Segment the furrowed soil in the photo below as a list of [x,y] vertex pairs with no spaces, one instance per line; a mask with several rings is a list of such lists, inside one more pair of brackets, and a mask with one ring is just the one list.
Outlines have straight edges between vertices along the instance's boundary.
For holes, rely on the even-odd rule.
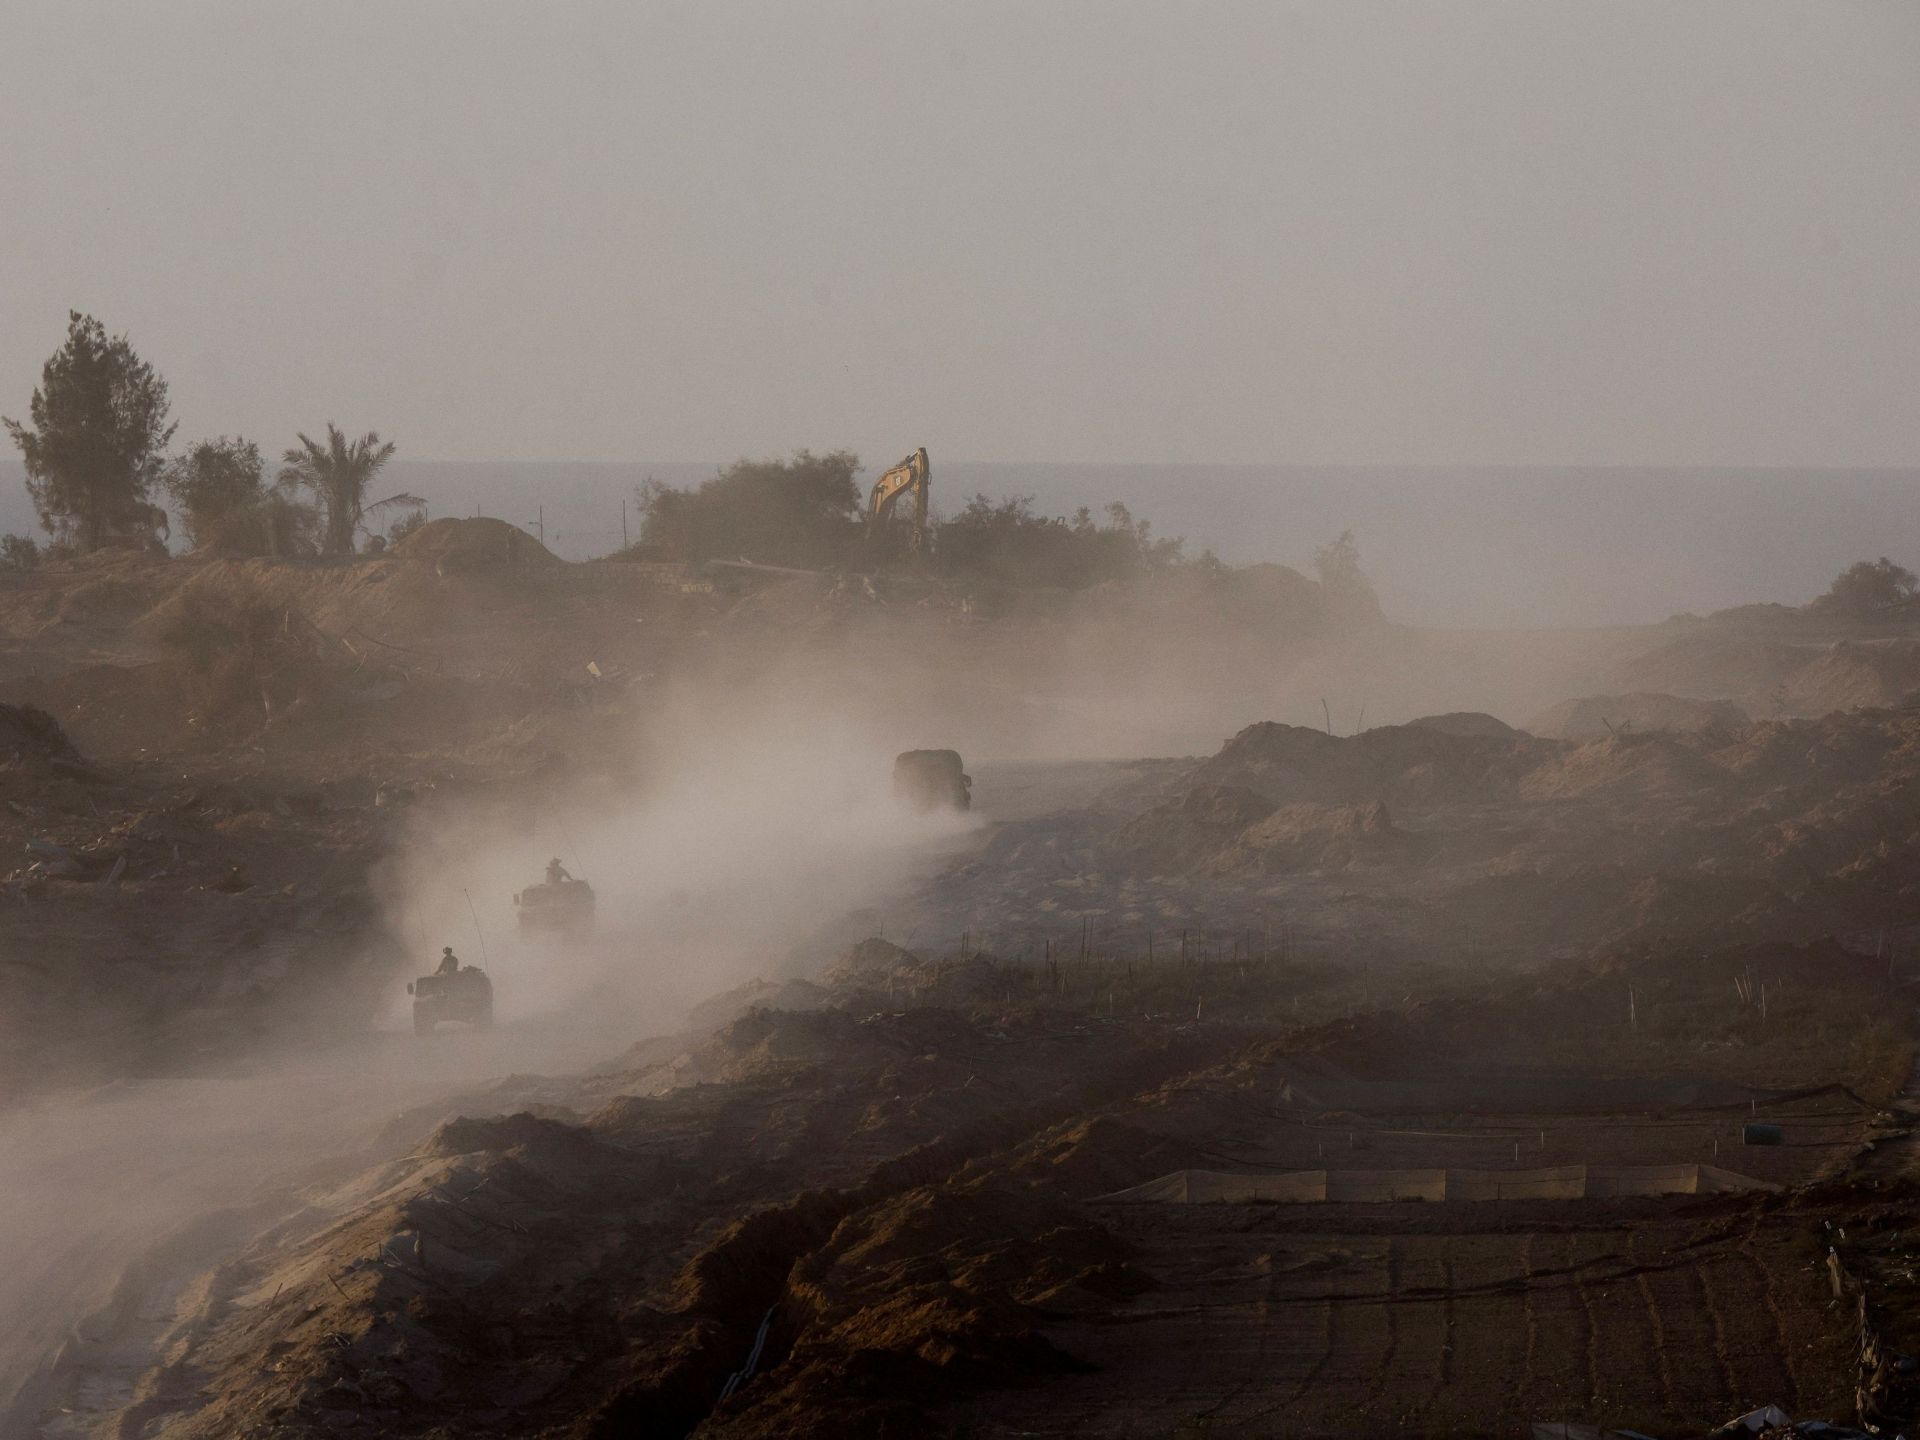
[[[106,556],[0,586],[0,843],[18,862],[0,881],[1,1221],[14,1249],[0,1288],[0,1433],[56,1437],[1524,1434],[1533,1420],[1691,1435],[1766,1403],[1799,1417],[1894,1427],[1910,1418],[1920,1319],[1910,1101],[1920,940],[1920,711],[1905,710],[1913,636],[1775,611],[1547,639],[1332,627],[1300,584],[1247,575],[1072,595],[975,594],[937,581],[558,562],[509,526],[440,521],[384,559],[339,568]],[[449,925],[512,911],[462,877],[528,873],[580,835],[600,898],[595,935],[571,946],[491,928],[502,1025],[487,1033],[404,1034],[404,990]],[[898,750],[952,744],[971,762],[972,820],[903,820],[863,806]],[[763,729],[697,777],[667,734],[741,724],[741,713],[793,718],[789,769],[754,769]],[[1190,1173],[1291,1185],[1298,1198],[1206,1201]],[[1395,711],[1341,726],[1319,696],[1386,693]],[[1552,1198],[1460,1198],[1553,1170]],[[846,774],[823,714],[860,719]],[[1626,1195],[1603,1179],[1652,1167],[1666,1177]],[[1385,1185],[1435,1199],[1326,1200]]]

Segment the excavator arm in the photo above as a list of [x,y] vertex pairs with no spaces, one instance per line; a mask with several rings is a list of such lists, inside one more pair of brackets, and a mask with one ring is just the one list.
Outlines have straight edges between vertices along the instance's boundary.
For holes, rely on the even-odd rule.
[[877,478],[872,488],[867,519],[868,541],[873,542],[900,497],[910,489],[914,495],[914,513],[910,547],[916,551],[924,548],[927,528],[930,480],[930,465],[926,449],[922,447]]

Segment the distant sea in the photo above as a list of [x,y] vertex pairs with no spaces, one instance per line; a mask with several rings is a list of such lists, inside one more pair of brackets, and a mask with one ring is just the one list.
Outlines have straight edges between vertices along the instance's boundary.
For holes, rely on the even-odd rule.
[[[955,511],[973,494],[1032,496],[1039,512],[1058,515],[1119,500],[1156,529],[1238,564],[1269,560],[1310,571],[1314,548],[1350,528],[1390,617],[1414,623],[1493,628],[1646,622],[1757,601],[1800,603],[1819,593],[1846,563],[1883,554],[1920,571],[1920,470],[1832,470],[1347,467],[1049,464],[946,462],[934,456],[935,509]],[[696,483],[716,471],[714,463],[440,462],[395,460],[379,488],[420,493],[435,516],[482,513],[544,531],[548,547],[573,560],[604,554],[622,544],[621,501],[628,500],[628,534],[638,536],[633,491],[650,476],[675,486]],[[17,460],[0,461],[0,531],[34,532]]]

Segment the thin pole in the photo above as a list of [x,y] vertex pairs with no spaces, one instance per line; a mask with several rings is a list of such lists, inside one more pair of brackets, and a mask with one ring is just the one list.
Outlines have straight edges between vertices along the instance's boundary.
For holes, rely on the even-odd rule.
[[470,891],[463,887],[463,894],[467,899],[470,911],[482,952],[483,963],[490,964],[484,933],[477,916],[477,911],[471,898]]
[[628,513],[627,500],[623,494],[621,502],[622,534],[623,540],[622,549],[631,548],[628,536]]

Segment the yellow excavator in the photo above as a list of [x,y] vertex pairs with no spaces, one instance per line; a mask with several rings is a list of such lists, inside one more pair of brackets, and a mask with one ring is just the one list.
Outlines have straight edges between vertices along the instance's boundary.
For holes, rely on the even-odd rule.
[[869,544],[875,543],[896,503],[910,489],[914,495],[914,509],[908,549],[917,552],[925,548],[928,524],[930,465],[926,448],[920,447],[911,455],[879,476],[872,488],[867,519],[867,539]]

